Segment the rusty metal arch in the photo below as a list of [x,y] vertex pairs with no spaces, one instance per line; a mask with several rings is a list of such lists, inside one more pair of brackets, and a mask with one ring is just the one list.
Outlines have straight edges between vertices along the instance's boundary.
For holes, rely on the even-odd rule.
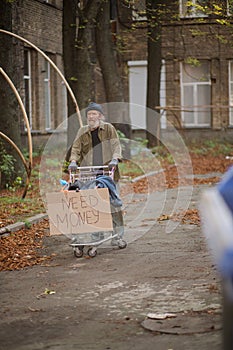
[[80,127],[83,126],[82,120],[79,107],[77,101],[71,88],[66,79],[60,70],[52,60],[41,50],[35,45],[28,40],[14,33],[1,29],[0,28],[0,32],[1,32],[14,37],[26,43],[33,48],[43,56],[53,67],[59,75],[63,81],[70,95],[75,106],[76,111],[78,118],[80,126]]
[[[7,81],[14,92],[20,105],[22,111],[27,129],[28,136],[29,152],[29,163],[28,165],[22,153],[14,142],[4,134],[5,133],[0,132],[0,136],[4,138],[7,142],[11,144],[19,155],[22,161],[27,173],[27,178],[25,188],[23,193],[22,198],[25,198],[30,181],[31,172],[32,168],[32,140],[28,118],[24,105],[18,92],[13,83],[1,67],[0,68],[0,72],[4,77]],[[62,73],[53,61],[41,50],[35,45],[28,40],[14,33],[1,29],[0,28],[0,32],[14,37],[26,43],[33,48],[38,52],[49,62],[59,75],[64,83],[68,91],[75,106],[76,111],[78,118],[80,126],[83,126],[82,120],[79,107],[73,92],[67,81]]]
[[7,142],[11,144],[16,151],[20,157],[26,170],[27,176],[27,178],[25,188],[23,193],[22,198],[25,198],[30,181],[33,160],[32,157],[32,140],[28,118],[24,105],[20,96],[12,81],[11,80],[1,67],[0,68],[0,72],[4,77],[7,81],[16,96],[17,99],[21,109],[23,113],[24,120],[27,128],[28,139],[29,155],[29,161],[28,165],[22,153],[15,143],[8,137],[4,134],[5,133],[0,132],[0,136],[4,138]]

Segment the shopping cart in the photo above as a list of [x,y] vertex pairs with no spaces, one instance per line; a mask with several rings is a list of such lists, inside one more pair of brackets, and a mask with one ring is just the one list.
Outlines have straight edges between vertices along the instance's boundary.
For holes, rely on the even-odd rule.
[[[112,219],[113,227],[112,231],[96,232],[87,233],[87,234],[82,233],[80,234],[77,232],[74,236],[70,245],[73,249],[75,257],[80,258],[83,256],[85,247],[86,252],[89,257],[95,257],[97,254],[97,248],[104,243],[110,241],[112,246],[116,246],[121,249],[126,248],[128,242],[124,241],[119,233],[119,227],[124,225],[121,207],[116,208],[111,204],[111,210]],[[77,172],[69,172],[69,185],[68,190],[76,191],[94,188],[94,189],[98,190],[98,178],[108,177],[115,186],[114,179],[114,168],[110,170],[108,166],[84,166],[82,167],[77,167]],[[111,202],[109,197],[110,204]]]

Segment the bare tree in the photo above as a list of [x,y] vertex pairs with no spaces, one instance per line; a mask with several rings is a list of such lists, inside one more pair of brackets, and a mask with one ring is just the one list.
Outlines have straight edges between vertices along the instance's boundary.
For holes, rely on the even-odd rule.
[[174,18],[174,8],[176,5],[176,0],[146,0],[146,8],[148,24],[148,39],[147,43],[148,51],[147,85],[147,100],[146,104],[148,108],[146,117],[147,127],[147,131],[148,147],[153,147],[159,144],[158,136],[160,129],[160,109],[155,107],[160,106],[160,83],[161,79],[162,57],[161,39],[162,33],[162,27],[163,23],[171,22]]
[[[122,81],[122,77],[120,72],[120,68],[118,63],[120,60],[114,42],[114,33],[112,33],[111,21],[110,14],[110,1],[105,1],[101,6],[98,13],[96,29],[96,48],[97,56],[101,70],[102,75],[105,89],[105,93],[107,102],[125,102],[124,97],[124,91]],[[124,133],[127,138],[131,138],[131,129],[128,111],[122,109],[120,114],[116,104],[110,104],[108,112],[110,119],[119,130]]]
[[[75,70],[76,50],[75,46],[77,31],[77,22],[76,24],[77,14],[78,0],[67,0],[63,2],[63,37],[62,35],[63,41],[63,55],[64,69],[66,77],[73,91],[76,93],[76,87]],[[74,114],[75,110],[73,103],[70,97],[68,95],[68,107],[69,115]]]
[[147,100],[146,104],[147,108],[146,118],[147,132],[148,147],[152,147],[157,145],[157,139],[156,135],[160,126],[159,110],[156,111],[157,113],[154,112],[156,106],[160,106],[160,90],[161,68],[162,63],[161,60],[161,20],[158,14],[161,10],[161,1],[147,0],[146,3],[147,14],[148,24],[148,57],[147,80]]
[[[65,0],[63,7],[63,46],[65,73],[67,79],[70,83],[78,102],[80,109],[84,108],[90,100],[94,100],[96,95],[93,71],[97,58],[101,69],[105,90],[106,102],[124,102],[124,96],[122,83],[122,79],[118,65],[118,58],[115,46],[112,41],[112,36],[110,18],[110,2],[105,0],[90,0],[82,2],[77,0]],[[109,113],[115,125],[119,129],[130,139],[131,130],[128,113],[124,113],[124,115],[115,117],[115,112],[113,107]],[[76,131],[71,124],[68,128],[68,145],[73,139]],[[75,112],[72,101],[68,100],[69,112],[69,116]]]
[[124,100],[123,88],[118,65],[117,64],[117,54],[116,49],[113,43],[111,26],[110,19],[110,2],[105,1],[102,5],[98,13],[96,29],[96,49],[97,55],[101,69],[105,90],[106,98],[108,102],[123,102]]
[[[88,102],[94,98],[94,91],[95,93],[93,78],[93,53],[95,49],[94,34],[94,29],[96,22],[96,17],[99,9],[104,0],[89,0],[85,1],[73,0],[63,1],[63,49],[64,67],[65,75],[76,97],[80,110],[87,106]],[[68,123],[68,144],[72,141],[76,133],[73,126]],[[68,115],[71,116],[75,111],[73,104],[68,96]]]

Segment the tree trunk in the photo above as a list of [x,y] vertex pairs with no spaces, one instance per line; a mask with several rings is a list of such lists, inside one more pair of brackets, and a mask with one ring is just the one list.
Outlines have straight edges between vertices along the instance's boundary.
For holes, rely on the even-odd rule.
[[[93,56],[94,38],[94,32],[93,28],[100,5],[104,0],[90,0],[85,3],[82,8],[78,6],[79,1],[75,0],[67,0],[63,2],[63,44],[64,64],[65,74],[70,84],[78,103],[80,110],[86,107],[89,102],[94,99],[94,94],[93,69],[94,65],[92,61]],[[73,124],[68,122],[68,145],[71,144],[77,131]],[[71,116],[75,111],[72,102],[68,98],[69,116]]]
[[[0,130],[5,134],[20,148],[21,144],[20,121],[20,109],[15,95],[6,80],[0,74],[0,103],[1,107]],[[18,90],[20,88],[19,83],[20,77],[22,80],[22,73],[19,71],[21,67],[18,58],[18,51],[21,47],[11,36],[1,33],[1,44],[0,65],[13,82]],[[0,1],[0,28],[10,31],[12,31],[12,16],[14,8],[18,6],[17,2],[13,3],[10,3],[5,1]],[[15,173],[18,173],[23,167],[21,161],[13,148],[1,139],[0,142],[2,142],[7,153],[11,155],[16,159],[15,168]],[[4,183],[4,176],[2,180]],[[15,174],[11,175],[15,177]]]
[[147,110],[146,117],[147,133],[148,147],[150,148],[158,145],[159,141],[157,138],[157,136],[160,126],[160,110],[155,111],[155,107],[160,105],[160,89],[161,67],[161,25],[158,13],[161,4],[161,0],[157,1],[153,0],[147,0],[147,7],[148,29],[148,57],[147,80]]
[[96,50],[98,59],[102,74],[105,90],[106,99],[109,104],[108,109],[109,121],[115,125],[117,129],[124,133],[127,138],[131,139],[131,125],[129,117],[129,112],[124,109],[122,104],[117,104],[117,102],[124,102],[124,94],[122,80],[118,64],[118,59],[116,50],[114,46],[110,17],[110,1],[105,1],[102,6],[98,14],[96,30]]
[[[96,1],[92,0],[86,1],[81,9],[78,5],[80,1],[76,0],[67,0],[63,2],[63,51],[65,75],[77,100],[80,111],[81,110],[86,107],[89,101],[93,99],[94,95],[93,70],[93,64],[91,59],[93,56],[93,26],[95,23],[95,19],[100,5],[103,0]],[[77,130],[80,126],[77,119],[77,124],[75,124],[73,118],[68,118],[68,137],[67,141],[68,151],[66,156],[66,160],[69,161],[70,152],[70,148],[76,135]],[[75,108],[72,101],[68,95],[68,116],[71,117],[75,112]]]
[[[63,2],[63,52],[64,72],[67,80],[76,98],[77,98],[77,88],[76,65],[76,50],[75,45],[77,34],[77,12],[78,0],[67,0]],[[69,117],[76,113],[75,107],[73,102],[69,94],[67,94],[68,114],[68,134],[67,147],[69,148],[77,132],[77,128],[80,127],[77,119],[77,124],[75,129],[73,122],[69,122]],[[67,161],[70,155],[68,151]]]
[[[66,77],[72,89],[75,90],[75,80],[73,74],[74,74],[75,56],[75,44],[77,27],[76,20],[77,14],[76,16],[76,11],[78,4],[78,0],[67,0],[63,2],[63,36],[62,34],[63,42],[63,50],[64,72]],[[75,112],[75,107],[71,98],[68,93],[68,108],[69,116]]]
[[108,1],[103,4],[99,12],[97,20],[96,33],[96,49],[97,55],[101,69],[103,78],[106,96],[107,102],[123,102],[124,100],[123,89],[120,75],[119,70],[117,63],[117,58],[116,51],[113,44],[112,37],[111,25],[110,20],[110,2]]

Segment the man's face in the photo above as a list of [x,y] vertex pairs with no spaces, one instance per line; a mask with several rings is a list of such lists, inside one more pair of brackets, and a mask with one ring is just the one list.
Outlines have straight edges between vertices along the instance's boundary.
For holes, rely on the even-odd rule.
[[100,122],[101,117],[101,113],[98,113],[100,112],[93,110],[91,110],[87,112],[87,120],[88,124],[92,130],[93,129],[94,129],[98,127]]

